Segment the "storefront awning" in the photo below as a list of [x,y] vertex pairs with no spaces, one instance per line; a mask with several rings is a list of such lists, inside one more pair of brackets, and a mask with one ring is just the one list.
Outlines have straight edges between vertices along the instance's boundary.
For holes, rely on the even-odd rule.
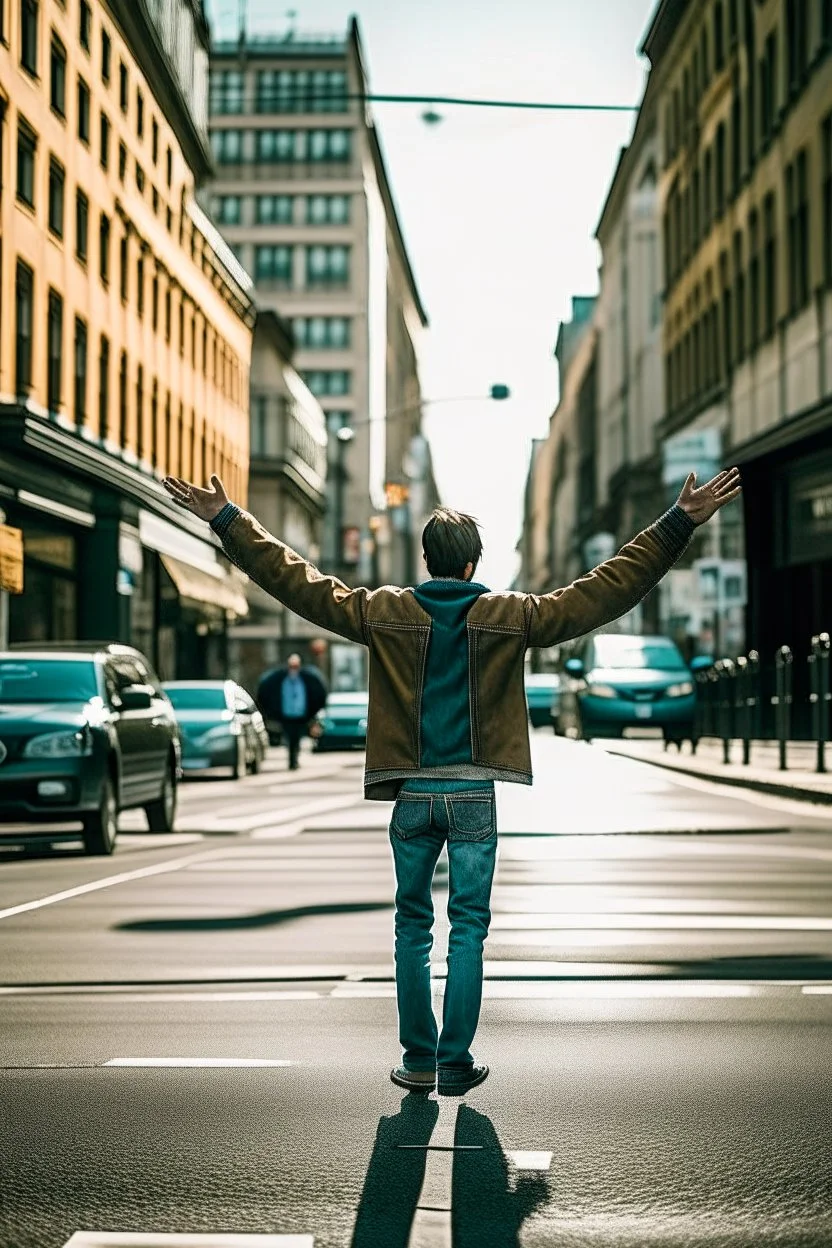
[[248,604],[242,587],[228,574],[223,572],[218,568],[220,575],[214,576],[200,568],[196,568],[168,554],[161,554],[161,561],[182,598],[196,603],[210,605],[233,613],[239,617],[248,614]]

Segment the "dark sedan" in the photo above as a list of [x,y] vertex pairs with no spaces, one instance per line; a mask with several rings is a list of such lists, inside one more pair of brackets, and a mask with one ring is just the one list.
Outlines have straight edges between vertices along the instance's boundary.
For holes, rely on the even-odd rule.
[[173,706],[182,736],[182,768],[186,771],[229,767],[234,778],[259,771],[270,743],[263,719],[252,698],[241,686],[230,680],[168,681],[163,687]]
[[560,676],[556,673],[525,673],[524,682],[529,718],[532,727],[546,727],[551,728],[557,715],[560,687]]
[[174,829],[180,754],[179,732],[171,706],[146,658],[128,646],[106,645],[85,650],[76,644],[66,649],[17,650],[0,653],[0,824],[39,825],[24,832],[0,833],[7,840],[28,840],[39,837],[53,841],[78,839],[78,832],[54,831],[54,825],[80,821],[85,849],[89,854],[110,854],[116,842],[119,810],[142,806],[152,831],[168,832]]
[[660,728],[666,740],[676,742],[694,737],[695,688],[692,673],[675,643],[667,637],[600,634],[584,643],[580,655],[566,660],[565,669],[568,679],[561,695],[557,729],[562,733],[585,740],[601,737],[621,737],[627,728]]

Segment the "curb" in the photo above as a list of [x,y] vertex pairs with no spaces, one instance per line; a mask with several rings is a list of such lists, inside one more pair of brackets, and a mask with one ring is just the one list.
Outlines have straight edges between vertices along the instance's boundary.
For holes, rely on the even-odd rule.
[[815,804],[832,805],[832,791],[817,790],[766,780],[712,772],[698,768],[683,766],[668,760],[637,755],[607,745],[608,752],[666,770],[719,784],[736,787]]

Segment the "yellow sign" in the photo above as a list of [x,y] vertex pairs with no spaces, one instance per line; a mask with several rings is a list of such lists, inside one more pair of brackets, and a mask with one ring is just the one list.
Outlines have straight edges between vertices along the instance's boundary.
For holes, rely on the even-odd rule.
[[16,594],[23,594],[23,573],[24,565],[23,542],[23,534],[21,530],[0,523],[0,591],[5,591]]
[[407,502],[409,498],[409,490],[407,486],[401,483],[389,482],[385,485],[386,502],[388,507],[392,508],[404,506]]

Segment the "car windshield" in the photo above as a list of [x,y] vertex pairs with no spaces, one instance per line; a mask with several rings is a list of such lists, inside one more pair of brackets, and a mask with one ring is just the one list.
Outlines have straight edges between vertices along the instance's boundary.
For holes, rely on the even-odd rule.
[[346,707],[359,707],[368,705],[368,693],[365,691],[355,691],[330,694],[327,700],[327,707],[339,706]]
[[608,635],[594,639],[594,666],[602,668],[649,668],[673,671],[686,670],[683,658],[676,646],[670,641],[645,641],[630,636],[618,635]]
[[86,702],[99,693],[94,660],[21,658],[0,660],[0,704],[14,704],[60,702]]
[[527,673],[523,679],[527,688],[533,688],[537,687],[546,688],[550,688],[558,683],[558,676],[554,673],[545,673],[531,674]]
[[178,710],[223,710],[227,709],[226,695],[224,687],[179,687],[163,686],[174,708]]

